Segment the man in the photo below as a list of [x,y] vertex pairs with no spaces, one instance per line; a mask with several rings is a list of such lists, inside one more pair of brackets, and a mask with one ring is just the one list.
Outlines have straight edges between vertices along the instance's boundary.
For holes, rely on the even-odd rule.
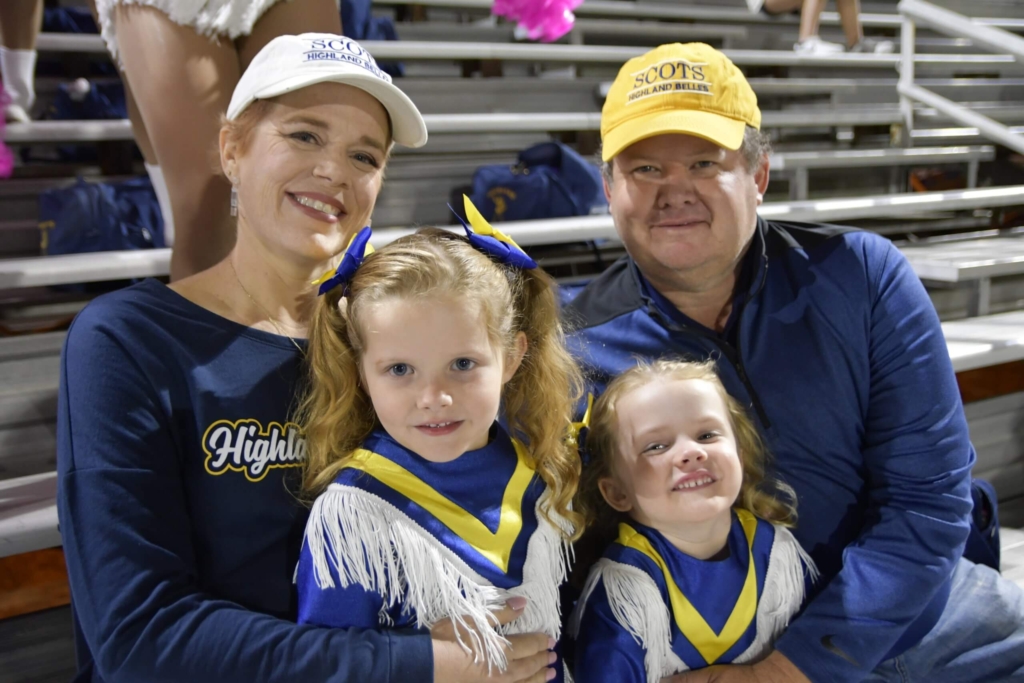
[[897,250],[884,238],[849,228],[765,221],[756,215],[769,180],[768,156],[755,95],[739,70],[722,53],[702,44],[664,45],[626,63],[611,88],[601,116],[605,189],[616,228],[629,254],[586,287],[566,309],[578,353],[597,389],[640,357],[681,356],[715,359],[728,390],[749,407],[774,456],[777,474],[797,491],[799,520],[794,533],[823,573],[807,606],[777,642],[775,652],[757,665],[710,668],[675,677],[674,681],[717,682],[989,681],[1024,680],[1024,592],[991,570],[960,559],[971,523],[970,470],[975,458],[946,346],[934,308],[917,277]]

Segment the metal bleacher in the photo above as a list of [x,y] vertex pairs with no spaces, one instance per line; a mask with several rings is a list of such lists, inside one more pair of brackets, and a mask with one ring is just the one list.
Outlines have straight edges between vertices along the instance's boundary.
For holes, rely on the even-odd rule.
[[[748,75],[763,107],[763,128],[773,136],[772,185],[759,214],[772,219],[850,223],[891,236],[933,295],[955,371],[964,375],[994,368],[1003,373],[1024,372],[1024,232],[1011,220],[1024,204],[1024,169],[979,132],[926,105],[914,107],[914,128],[897,147],[904,119],[897,90],[899,55],[800,56],[790,50],[797,18],[750,14],[742,1],[588,0],[578,8],[576,29],[557,45],[516,43],[510,25],[487,19],[492,0],[418,0],[415,21],[398,21],[399,42],[363,42],[379,61],[403,61],[408,77],[398,82],[425,114],[431,141],[420,150],[396,150],[374,216],[375,244],[383,244],[424,224],[448,222],[448,192],[471,181],[473,170],[482,164],[515,163],[515,151],[551,137],[569,142],[594,159],[601,104],[620,63],[661,42],[701,40],[721,46]],[[0,559],[60,545],[55,505],[55,425],[59,356],[64,331],[0,338]],[[54,287],[167,276],[169,249],[39,257],[34,199],[40,191],[70,183],[75,174],[104,180],[103,169],[90,162],[70,172],[53,171],[43,163],[0,186],[0,301],[13,302],[0,316],[0,323],[23,316],[73,312],[88,300],[88,294],[58,293]],[[1006,124],[1024,124],[1024,64],[1013,57],[921,29],[916,36],[916,83]],[[1021,512],[1003,520],[1024,527],[1024,390],[967,402],[965,409],[979,460],[974,474],[993,480],[1000,497]],[[566,278],[586,278],[594,273],[593,250],[612,257],[622,252],[610,216],[602,215],[503,224],[503,228],[522,245],[539,250],[541,264],[583,263],[589,267]],[[8,125],[4,141],[16,149],[51,148],[58,144],[123,145],[134,139],[128,120],[36,122]],[[947,0],[958,9],[991,14],[977,23],[1024,34],[1024,8],[980,0]],[[81,53],[92,59],[106,59],[98,36],[42,34],[37,45],[44,52]],[[897,40],[901,22],[894,0],[866,6],[861,18],[867,33]],[[908,176],[919,169],[944,173],[951,186],[927,192],[908,192]],[[376,0],[375,13],[409,14],[403,0]],[[1024,535],[1010,529],[1003,547],[1024,554]],[[838,14],[824,12],[822,34],[838,35]],[[1024,583],[1024,561],[1009,568]],[[498,65],[483,78],[482,62]],[[581,255],[580,242],[595,247]]]

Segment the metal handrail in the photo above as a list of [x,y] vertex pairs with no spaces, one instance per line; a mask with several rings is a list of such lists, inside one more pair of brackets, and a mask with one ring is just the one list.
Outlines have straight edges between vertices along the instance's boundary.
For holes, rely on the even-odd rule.
[[938,6],[924,0],[901,0],[898,7],[901,15],[905,18],[910,17],[917,26],[924,26],[946,35],[968,39],[975,45],[996,53],[1009,53],[1024,61],[1024,38],[999,28],[983,25],[973,19]]
[[903,142],[908,145],[912,142],[914,125],[914,101],[930,106],[958,122],[978,129],[983,135],[1020,153],[1024,153],[1024,137],[1016,134],[1003,124],[922,87],[914,82],[917,57],[915,53],[916,25],[921,25],[950,36],[966,38],[979,47],[1003,54],[1008,53],[1017,63],[1024,64],[1024,39],[1010,32],[977,22],[968,17],[937,6],[924,0],[901,0],[898,7],[902,20],[900,57],[899,62],[900,76],[897,88],[900,96],[900,109],[903,122]]
[[[1024,185],[982,189],[767,203],[758,208],[762,217],[786,220],[827,222],[853,219],[916,216],[929,211],[949,211],[1024,205]],[[153,249],[0,260],[0,290],[65,284],[163,276],[168,273],[171,249]],[[600,215],[503,223],[501,228],[521,245],[559,244],[603,239],[618,240],[611,215]],[[413,228],[378,229],[374,235],[374,243],[379,246],[412,232]]]

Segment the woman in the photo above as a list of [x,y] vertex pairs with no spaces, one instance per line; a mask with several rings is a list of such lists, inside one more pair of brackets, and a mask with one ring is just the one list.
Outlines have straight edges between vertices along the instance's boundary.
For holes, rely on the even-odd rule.
[[100,29],[108,48],[123,70],[129,112],[135,137],[145,155],[147,169],[162,205],[169,245],[173,243],[170,271],[172,282],[210,267],[223,259],[234,244],[235,226],[229,215],[229,185],[214,167],[220,123],[236,84],[256,54],[274,37],[311,31],[341,34],[342,30],[337,0],[95,0]]
[[[306,515],[293,494],[306,447],[290,416],[305,344],[307,318],[316,292],[310,283],[331,266],[356,230],[369,222],[392,144],[424,145],[427,131],[418,110],[357,43],[337,35],[306,34],[276,38],[257,55],[235,90],[220,137],[221,164],[232,185],[238,217],[238,241],[228,257],[210,269],[168,287],[151,280],[94,300],[73,323],[64,350],[58,426],[58,504],[77,627],[80,681],[293,682],[483,681],[487,672],[459,648],[449,625],[428,634],[324,629],[295,625],[291,580]],[[509,672],[498,681],[543,681],[550,656],[546,635],[512,637]],[[502,623],[516,617],[523,605],[511,605],[496,616]]]

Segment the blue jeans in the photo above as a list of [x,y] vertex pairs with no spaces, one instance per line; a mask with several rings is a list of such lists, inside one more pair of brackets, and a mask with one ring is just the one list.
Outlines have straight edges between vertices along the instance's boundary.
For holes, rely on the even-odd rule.
[[1005,579],[989,567],[961,559],[954,572],[949,601],[938,623],[922,641],[898,657],[882,662],[864,681],[872,683],[1024,683],[1024,589]]

